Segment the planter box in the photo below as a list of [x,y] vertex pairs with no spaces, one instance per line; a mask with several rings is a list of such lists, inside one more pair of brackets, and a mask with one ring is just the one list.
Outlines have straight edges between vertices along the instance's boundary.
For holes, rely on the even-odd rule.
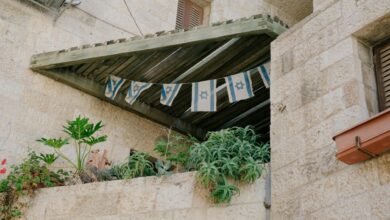
[[377,156],[389,150],[390,148],[390,109],[389,109],[357,125],[334,136],[333,138],[335,141],[338,149],[337,158],[342,161],[348,164],[352,164],[364,161]]

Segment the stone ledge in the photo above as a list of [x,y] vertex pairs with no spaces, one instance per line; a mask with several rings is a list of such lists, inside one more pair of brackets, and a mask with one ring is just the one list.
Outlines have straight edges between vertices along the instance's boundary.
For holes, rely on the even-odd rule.
[[126,180],[111,181],[69,186],[40,189],[32,201],[30,207],[25,213],[25,219],[37,219],[41,220],[50,219],[157,219],[168,219],[170,220],[179,219],[184,216],[186,220],[197,219],[202,215],[202,219],[216,219],[217,216],[229,216],[229,219],[264,219],[266,211],[263,204],[265,193],[265,182],[264,177],[257,180],[254,184],[240,185],[241,194],[235,197],[230,205],[215,205],[207,199],[208,192],[202,188],[198,187],[196,183],[195,172],[187,172],[172,175],[167,177],[145,177]]

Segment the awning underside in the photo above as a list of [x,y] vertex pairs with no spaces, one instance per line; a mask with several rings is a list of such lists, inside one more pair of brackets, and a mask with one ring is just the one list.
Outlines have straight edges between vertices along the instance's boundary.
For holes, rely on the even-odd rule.
[[[269,90],[265,88],[259,74],[253,70],[251,75],[255,97],[235,103],[229,103],[227,92],[223,86],[224,80],[218,80],[218,93],[217,112],[211,113],[194,113],[189,110],[191,103],[191,84],[184,84],[172,106],[168,107],[160,104],[161,85],[154,85],[142,94],[138,102],[131,106],[123,101],[131,80],[157,83],[190,82],[219,78],[241,72],[251,70],[270,59],[270,42],[285,28],[278,22],[267,17],[255,16],[249,19],[243,19],[233,22],[229,21],[225,23],[199,29],[187,31],[174,31],[167,35],[158,32],[156,37],[130,41],[130,43],[125,39],[114,41],[109,41],[103,44],[88,45],[78,48],[35,55],[32,59],[32,69],[74,87],[126,109],[142,115],[152,120],[177,130],[200,137],[204,135],[206,131],[210,131],[228,127],[252,125],[258,133],[268,139],[269,135],[270,115]],[[122,87],[120,92],[114,101],[104,98],[104,90],[108,75],[114,75],[128,80]],[[149,40],[142,49],[134,48]]]

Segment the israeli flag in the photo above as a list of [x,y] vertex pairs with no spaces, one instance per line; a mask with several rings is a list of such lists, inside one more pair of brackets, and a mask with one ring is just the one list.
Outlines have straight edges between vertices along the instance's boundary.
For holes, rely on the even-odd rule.
[[113,100],[116,96],[121,87],[125,82],[126,80],[119,77],[114,76],[110,75],[107,83],[105,92],[105,96]]
[[215,112],[216,110],[216,80],[208,80],[210,81],[205,81],[192,83],[192,100],[191,111],[194,112]]
[[131,84],[127,92],[127,94],[125,98],[125,101],[131,105],[132,105],[141,94],[143,92],[152,86],[152,83],[140,82],[135,81],[131,81]]
[[269,62],[265,64],[263,64],[258,67],[257,68],[260,74],[264,84],[266,88],[269,88],[270,86],[270,62]]
[[160,101],[160,103],[167,106],[171,106],[173,102],[173,101],[179,92],[180,89],[182,85],[180,84],[163,84]]
[[227,88],[230,103],[231,103],[250,98],[254,96],[252,88],[252,84],[250,74],[249,72],[244,72],[242,73],[225,77]]

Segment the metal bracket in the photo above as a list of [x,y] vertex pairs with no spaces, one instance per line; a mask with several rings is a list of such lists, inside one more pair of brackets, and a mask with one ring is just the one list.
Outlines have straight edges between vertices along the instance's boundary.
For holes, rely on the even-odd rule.
[[356,142],[355,146],[357,149],[359,151],[363,153],[371,158],[377,157],[377,155],[372,153],[361,147],[361,140],[359,136],[356,136],[355,139],[355,144]]

